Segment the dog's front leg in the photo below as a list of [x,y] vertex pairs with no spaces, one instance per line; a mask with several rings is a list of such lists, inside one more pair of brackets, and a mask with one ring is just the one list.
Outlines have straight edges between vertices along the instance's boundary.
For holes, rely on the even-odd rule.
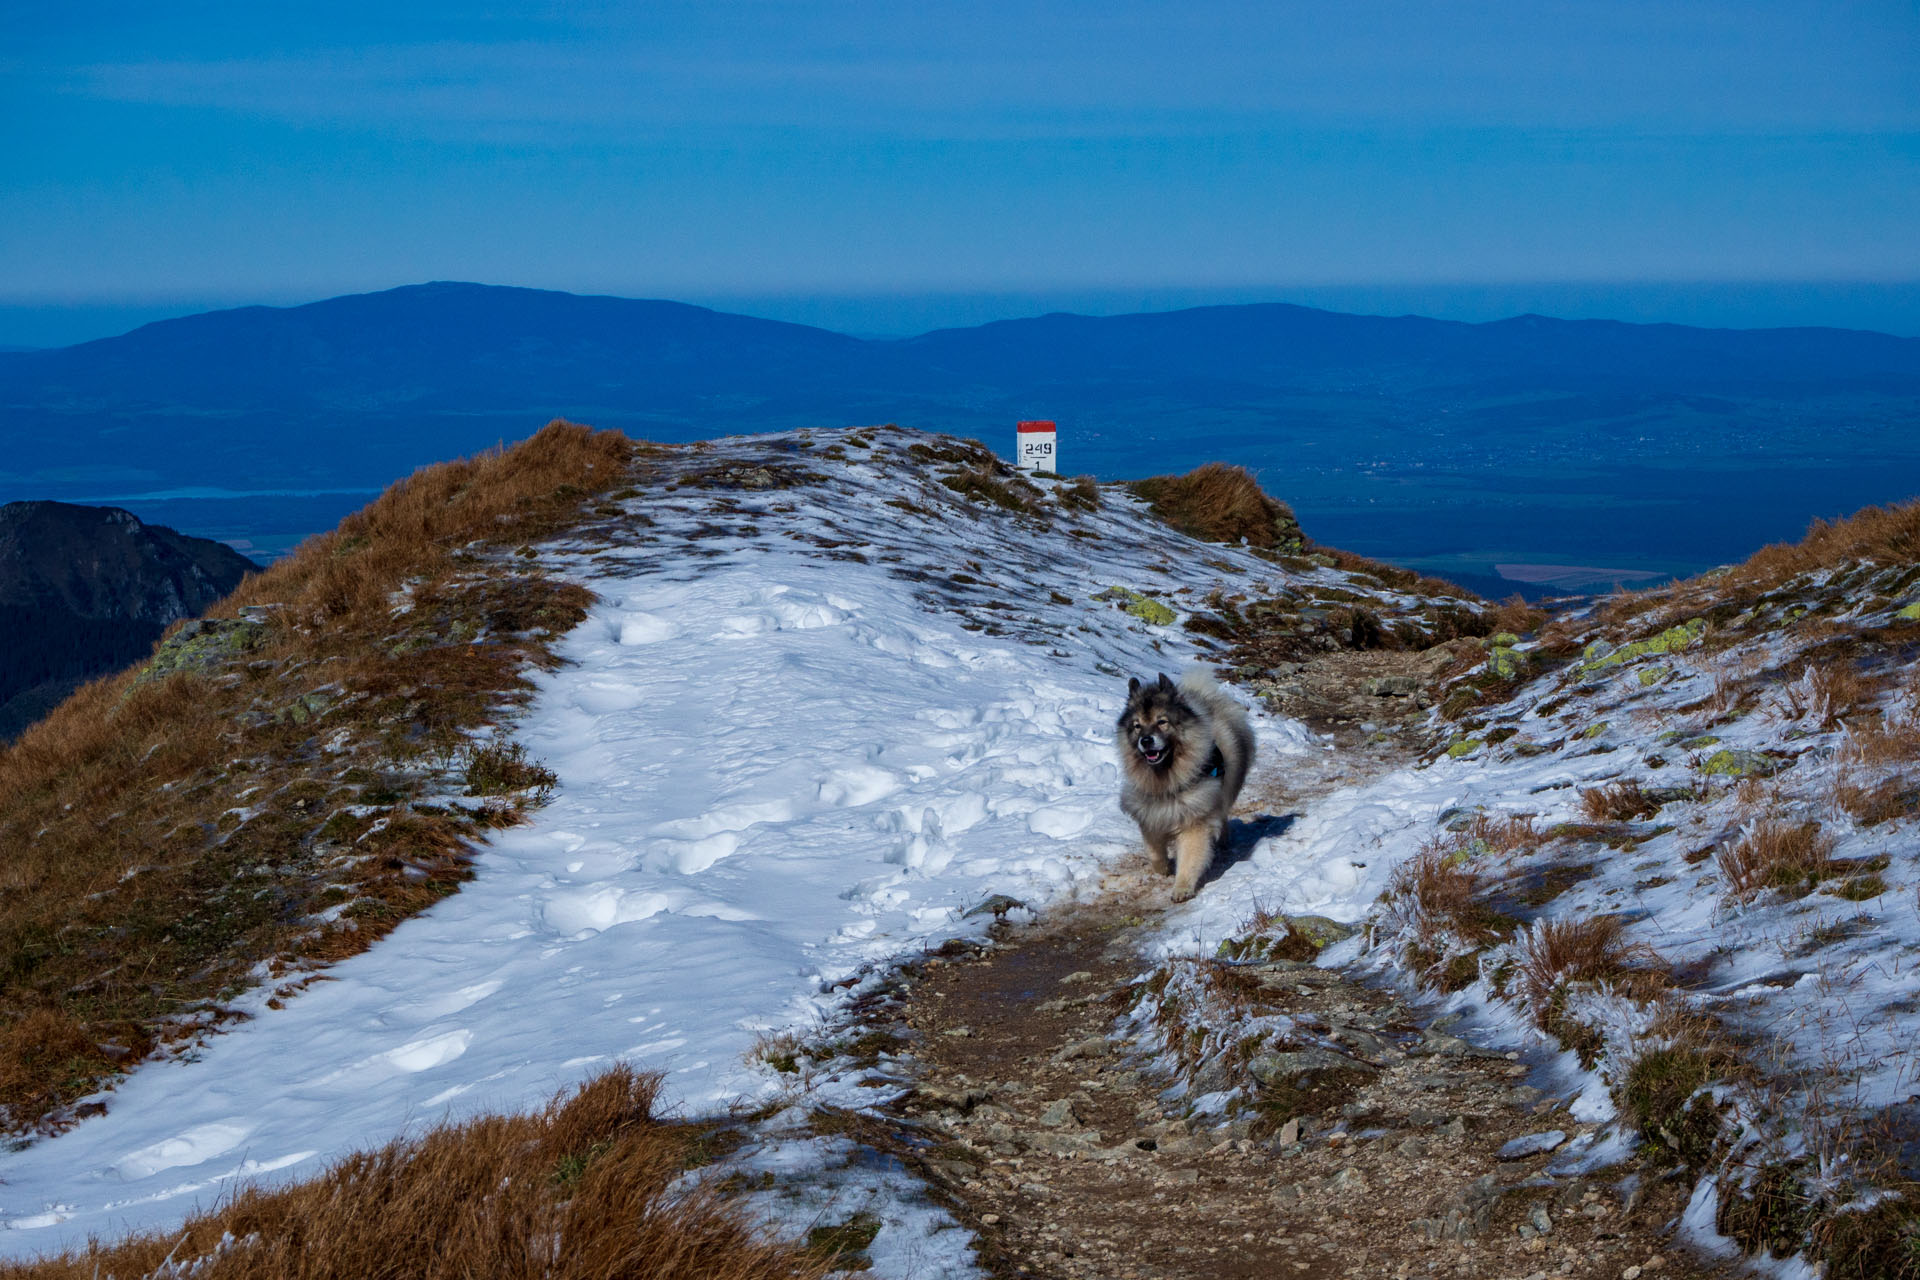
[[1157,876],[1166,876],[1170,870],[1167,846],[1167,838],[1162,832],[1142,832],[1148,851],[1151,873]]
[[1172,897],[1177,902],[1189,900],[1195,896],[1199,881],[1207,869],[1211,859],[1214,834],[1209,826],[1186,827],[1176,834],[1174,842],[1176,871]]

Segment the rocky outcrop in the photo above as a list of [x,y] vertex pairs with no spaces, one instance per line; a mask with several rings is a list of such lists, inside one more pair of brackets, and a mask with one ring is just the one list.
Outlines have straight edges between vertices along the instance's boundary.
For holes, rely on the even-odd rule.
[[222,544],[147,525],[125,510],[50,502],[19,502],[0,506],[0,636],[0,739],[12,738],[84,681],[142,658],[169,623],[198,614],[232,590],[255,564]]

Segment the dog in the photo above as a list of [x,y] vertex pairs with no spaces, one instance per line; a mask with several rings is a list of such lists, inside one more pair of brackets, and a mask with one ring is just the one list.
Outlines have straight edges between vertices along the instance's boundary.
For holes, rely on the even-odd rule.
[[1130,678],[1128,702],[1116,725],[1115,741],[1123,776],[1120,807],[1139,824],[1154,875],[1167,875],[1169,844],[1174,852],[1174,902],[1193,898],[1254,758],[1255,740],[1244,710],[1202,668],[1186,671],[1176,686],[1163,672],[1152,685]]

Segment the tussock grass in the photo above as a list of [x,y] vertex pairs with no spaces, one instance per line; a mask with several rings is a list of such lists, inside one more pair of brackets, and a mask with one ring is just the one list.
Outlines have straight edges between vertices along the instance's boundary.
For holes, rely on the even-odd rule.
[[176,1231],[100,1245],[37,1262],[0,1268],[0,1274],[27,1280],[92,1280],[107,1276],[191,1275],[197,1280],[359,1280],[379,1276],[448,1280],[613,1280],[630,1276],[673,1280],[812,1280],[832,1270],[841,1251],[806,1251],[767,1239],[715,1191],[673,1186],[693,1159],[694,1131],[653,1117],[659,1079],[620,1067],[599,1076],[532,1116],[485,1116],[349,1157],[312,1181],[275,1191],[248,1190]]
[[1751,1079],[1752,1069],[1729,1044],[1717,1037],[1709,1026],[1676,1023],[1666,1028],[1655,1026],[1663,1043],[1640,1054],[1627,1068],[1616,1088],[1616,1098],[1646,1140],[1645,1158],[1658,1165],[1680,1165],[1702,1171],[1710,1165],[1721,1138],[1721,1115],[1707,1087],[1719,1081]]
[[1868,784],[1843,776],[1836,781],[1832,790],[1832,800],[1860,826],[1869,827],[1910,817],[1920,810],[1920,785],[1904,774]]
[[1744,827],[1738,840],[1723,845],[1716,853],[1716,864],[1727,881],[1729,893],[1741,900],[1767,889],[1777,889],[1796,895],[1811,891],[1830,871],[1834,840],[1814,821],[1796,823],[1774,818],[1761,818]]
[[1415,909],[1417,923],[1435,929],[1451,927],[1457,920],[1471,919],[1476,877],[1459,866],[1448,851],[1430,843],[1394,869],[1388,888],[1390,897],[1409,904]]
[[1654,968],[1660,958],[1646,945],[1625,941],[1623,920],[1616,916],[1590,916],[1540,920],[1527,927],[1516,939],[1519,993],[1536,1025],[1550,1030],[1559,1013],[1558,1000],[1565,987],[1575,983],[1609,983],[1636,988],[1643,994],[1663,988]]
[[518,742],[501,742],[495,741],[473,748],[467,753],[464,774],[468,795],[491,796],[521,792],[530,794],[536,799],[545,799],[559,780],[553,771],[528,759],[524,745]]
[[1146,502],[1155,514],[1180,531],[1201,540],[1233,544],[1242,543],[1271,552],[1296,553],[1306,545],[1290,507],[1265,493],[1251,473],[1242,467],[1213,462],[1180,476],[1163,475],[1130,482],[1127,487]]
[[1593,822],[1628,822],[1640,818],[1651,817],[1658,812],[1660,805],[1648,797],[1636,779],[1625,779],[1598,787],[1582,789],[1580,793],[1582,813]]
[[217,604],[192,649],[162,643],[172,669],[132,670],[88,684],[0,755],[0,1104],[8,1127],[58,1128],[73,1118],[64,1108],[134,1061],[192,1038],[231,1016],[222,1005],[266,968],[279,978],[362,950],[400,921],[450,894],[467,875],[468,846],[485,828],[515,821],[542,779],[521,753],[518,779],[495,771],[488,799],[464,806],[433,798],[461,789],[458,773],[470,734],[508,713],[528,694],[527,667],[553,664],[552,641],[581,620],[591,597],[580,587],[543,576],[518,549],[575,524],[594,492],[624,485],[638,446],[617,434],[557,422],[515,448],[421,470]]
[[1078,475],[1056,489],[1056,498],[1064,506],[1074,509],[1086,511],[1099,510],[1102,500],[1097,481],[1093,475]]
[[1483,948],[1510,935],[1516,923],[1476,897],[1480,879],[1463,865],[1468,861],[1456,839],[1431,841],[1394,869],[1386,894],[1388,916],[1399,928],[1399,957],[1403,966],[1445,989],[1456,989],[1477,977],[1477,967],[1472,958]]
[[1537,631],[1546,624],[1550,616],[1547,611],[1530,603],[1518,592],[1492,607],[1487,616],[1494,633],[1509,632],[1524,635]]
[[1240,926],[1233,938],[1223,940],[1216,953],[1218,957],[1233,960],[1279,960],[1310,962],[1317,958],[1324,944],[1293,924],[1285,915],[1257,904],[1254,910]]
[[1913,563],[1920,560],[1920,499],[1882,506],[1870,506],[1840,520],[1815,519],[1799,542],[1770,544],[1730,571],[1729,580],[1734,585],[1765,588],[1779,585],[1799,574],[1818,569],[1851,567],[1867,559],[1882,563]]
[[1461,834],[1463,848],[1469,850],[1477,848],[1495,854],[1508,854],[1529,851],[1539,846],[1546,837],[1534,826],[1534,815],[1512,814],[1495,815],[1479,812]]
[[1911,669],[1903,685],[1896,688],[1877,718],[1858,717],[1844,726],[1846,731],[1839,754],[1843,761],[1850,764],[1876,766],[1911,764],[1920,760],[1920,669]]
[[[1843,574],[1869,565],[1912,566],[1920,549],[1920,499],[1882,506],[1870,506],[1839,520],[1814,519],[1802,540],[1766,545],[1740,564],[1677,583],[1617,592],[1604,603],[1600,617],[1609,624],[1623,624],[1648,613],[1659,613],[1668,621],[1716,608],[1725,616],[1808,575],[1819,573]],[[1829,621],[1814,614],[1798,625],[1817,634]]]
[[1040,514],[1041,493],[1032,483],[1004,464],[991,463],[983,465],[964,467],[942,476],[939,483],[965,497],[989,503],[1004,510],[1022,514]]
[[1788,720],[1809,720],[1819,729],[1828,730],[1840,727],[1843,721],[1871,699],[1874,688],[1860,674],[1851,662],[1841,658],[1834,658],[1822,663],[1805,665],[1800,678],[1782,686],[1777,694],[1781,713]]

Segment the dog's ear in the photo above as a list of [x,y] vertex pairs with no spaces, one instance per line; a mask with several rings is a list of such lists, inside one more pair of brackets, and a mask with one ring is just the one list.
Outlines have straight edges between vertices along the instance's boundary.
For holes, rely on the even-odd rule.
[[1174,689],[1173,683],[1165,673],[1160,673],[1158,676],[1157,687],[1170,691]]
[[1129,696],[1130,698],[1138,693],[1141,687],[1141,681],[1136,677],[1129,677]]

